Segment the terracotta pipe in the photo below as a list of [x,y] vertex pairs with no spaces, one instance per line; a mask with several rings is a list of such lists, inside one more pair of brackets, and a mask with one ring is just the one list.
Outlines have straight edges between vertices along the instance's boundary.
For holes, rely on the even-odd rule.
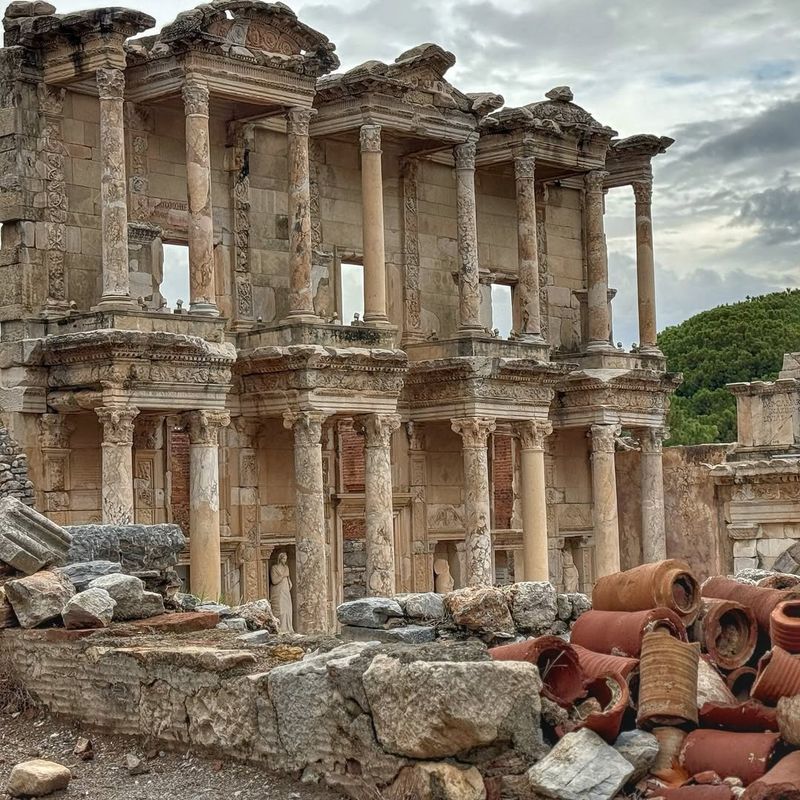
[[794,657],[781,648],[776,646],[758,661],[758,673],[751,691],[751,696],[755,699],[769,705],[776,705],[780,698],[794,696],[800,694],[800,658]]
[[571,645],[578,656],[580,665],[587,679],[593,679],[612,674],[619,674],[628,679],[638,672],[639,660],[636,658],[598,653],[588,649],[571,641]]
[[720,668],[730,670],[743,666],[751,658],[756,647],[758,624],[751,609],[733,601],[716,598],[702,598],[699,614],[691,629],[691,638],[701,643],[703,649]]
[[750,698],[752,686],[757,675],[756,669],[749,667],[741,667],[728,674],[726,683],[738,701],[745,701]]
[[800,600],[786,600],[779,603],[772,611],[770,617],[770,638],[773,646],[779,646],[788,652],[793,654],[800,653]]
[[783,757],[764,775],[750,785],[739,800],[800,800],[800,751],[795,751]]
[[632,612],[590,610],[581,615],[574,624],[570,636],[570,641],[594,652],[636,658],[640,655],[643,637],[649,630],[662,629],[683,641],[687,640],[686,630],[681,620],[674,612],[664,607]]
[[734,732],[706,729],[700,729],[690,732],[682,746],[679,763],[691,775],[707,771],[715,771],[721,778],[738,777],[747,786],[764,775],[770,767],[780,736],[776,733],[754,733]]
[[762,588],[721,576],[716,576],[706,580],[701,587],[702,596],[731,600],[751,608],[759,625],[765,632],[769,632],[771,612],[781,601],[800,598],[800,592],[796,590],[785,590]]
[[650,797],[654,800],[661,798],[664,800],[733,800],[734,796],[730,787],[726,785],[693,785],[675,788],[653,789]]
[[755,582],[757,586],[762,588],[783,589],[781,590],[791,589],[800,585],[800,576],[786,573],[774,573]]
[[672,559],[659,562],[644,564],[630,570],[601,577],[596,583],[592,592],[593,609],[609,611],[638,611],[663,607],[673,610],[685,624],[692,624],[699,610],[700,593],[698,584],[688,565],[682,561]]
[[659,749],[657,756],[651,771],[654,774],[672,768],[677,762],[683,742],[687,735],[687,732],[677,727],[668,727],[655,727],[651,731],[658,741]]
[[[588,728],[599,735],[609,744],[613,744],[620,732],[624,715],[628,708],[630,700],[629,688],[626,679],[622,676],[617,674],[604,676],[590,681],[587,687],[589,700],[595,700],[599,705],[601,710],[589,713],[584,719],[560,726],[556,729],[557,735],[562,736],[566,733],[584,728]],[[575,708],[580,712],[580,703]]]
[[755,700],[749,700],[733,704],[725,703],[707,702],[699,708],[699,725],[704,728],[715,728],[732,731],[749,732],[770,731],[775,732],[779,731],[780,705],[779,701],[778,711]]

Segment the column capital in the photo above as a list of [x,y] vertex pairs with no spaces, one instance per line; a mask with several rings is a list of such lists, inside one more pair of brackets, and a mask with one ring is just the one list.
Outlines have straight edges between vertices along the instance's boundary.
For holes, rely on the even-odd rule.
[[94,409],[103,428],[103,444],[126,445],[133,445],[134,421],[140,409],[130,406],[107,406]]
[[191,445],[217,445],[219,429],[230,425],[230,415],[228,411],[222,410],[198,410],[188,412],[183,416],[187,427]]
[[242,416],[238,416],[232,419],[232,423],[236,431],[238,438],[239,447],[251,449],[255,446],[255,442],[260,432],[262,424],[262,420]]
[[552,434],[553,430],[552,423],[548,420],[526,420],[514,424],[514,430],[516,435],[519,439],[523,450],[544,450],[546,438]]
[[584,182],[587,192],[598,192],[602,193],[604,190],[604,183],[610,174],[607,171],[598,169],[587,172],[584,178]]
[[401,419],[398,414],[367,414],[354,417],[354,430],[365,437],[365,447],[372,447],[389,448],[392,434],[400,427]]
[[362,153],[367,152],[381,152],[381,126],[376,124],[363,124],[360,129],[360,149]]
[[315,109],[299,107],[289,109],[286,113],[287,129],[287,134],[303,136],[309,136],[310,121],[317,113]]
[[615,423],[591,424],[590,431],[592,450],[595,453],[601,452],[612,453],[615,451],[616,438],[621,434],[621,426]]
[[182,98],[184,103],[186,115],[192,115],[209,116],[209,89],[206,85],[197,80],[189,80],[183,85],[182,92]]
[[461,435],[464,448],[486,448],[489,436],[496,428],[496,422],[494,418],[480,417],[464,417],[451,419],[451,427],[453,431]]
[[639,180],[632,182],[631,186],[632,186],[636,204],[644,204],[648,205],[651,203],[653,186],[652,179],[647,180]]
[[426,431],[424,423],[410,421],[405,424],[408,439],[409,449],[413,451],[421,451],[425,450],[426,444]]
[[68,415],[56,413],[45,413],[40,416],[38,420],[40,435],[40,446],[45,449],[49,448],[56,449],[68,449],[70,445],[70,437],[75,427],[74,422],[70,419]]
[[472,140],[455,146],[453,151],[455,160],[455,168],[458,170],[474,170],[477,145],[477,141]]
[[514,158],[515,180],[533,180],[534,178],[536,160],[534,156],[518,156]]
[[124,95],[125,83],[125,76],[122,70],[114,68],[99,68],[96,73],[96,78],[100,100],[122,100]]
[[283,414],[284,427],[294,430],[295,441],[304,446],[316,446],[321,444],[322,432],[322,426],[328,415],[323,412],[315,410],[296,411],[288,410]]
[[642,452],[648,454],[657,454],[662,452],[663,441],[669,437],[669,429],[664,426],[656,427],[642,428],[639,434],[639,440]]

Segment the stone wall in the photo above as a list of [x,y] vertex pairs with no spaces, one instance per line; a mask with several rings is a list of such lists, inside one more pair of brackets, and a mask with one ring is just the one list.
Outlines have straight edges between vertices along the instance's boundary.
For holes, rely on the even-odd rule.
[[27,457],[4,426],[0,426],[0,498],[11,496],[30,506],[34,506],[34,489],[28,475]]

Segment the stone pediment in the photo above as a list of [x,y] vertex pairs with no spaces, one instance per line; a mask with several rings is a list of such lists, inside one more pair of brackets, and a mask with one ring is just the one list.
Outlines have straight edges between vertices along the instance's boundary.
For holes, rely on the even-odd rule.
[[181,13],[157,35],[130,42],[127,46],[132,61],[153,59],[192,49],[214,52],[227,58],[243,60],[316,77],[327,73],[339,65],[334,44],[322,34],[299,21],[295,13],[283,3],[266,3],[259,0],[218,0]]
[[611,153],[619,157],[623,157],[627,155],[643,155],[652,157],[656,155],[665,153],[668,148],[674,143],[674,139],[664,136],[660,137],[652,134],[637,134],[632,136],[612,142],[611,147]]

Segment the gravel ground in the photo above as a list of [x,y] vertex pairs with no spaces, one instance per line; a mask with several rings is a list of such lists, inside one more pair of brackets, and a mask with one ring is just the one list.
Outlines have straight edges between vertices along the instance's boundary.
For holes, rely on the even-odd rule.
[[[219,761],[201,756],[191,751],[175,752],[156,751],[143,742],[129,737],[96,735],[76,724],[60,721],[38,712],[27,711],[17,715],[0,715],[0,800],[9,797],[3,793],[9,773],[15,764],[31,758],[40,757],[66,765],[72,769],[73,779],[67,791],[49,795],[54,800],[76,800],[81,797],[96,800],[238,800],[329,800],[340,796],[327,788],[309,785],[229,760]],[[93,745],[94,759],[82,761],[72,753],[80,736],[88,737]],[[128,753],[142,759],[146,774],[130,775],[126,761]]]

